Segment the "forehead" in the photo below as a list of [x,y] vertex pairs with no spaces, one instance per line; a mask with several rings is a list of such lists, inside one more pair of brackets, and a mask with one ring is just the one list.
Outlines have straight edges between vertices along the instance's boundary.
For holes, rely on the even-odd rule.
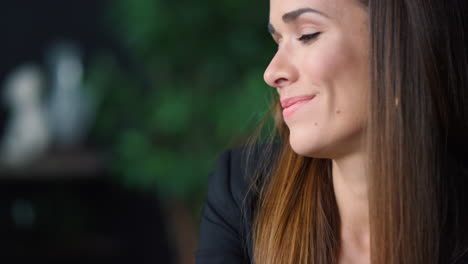
[[346,9],[348,9],[353,5],[356,0],[270,0],[270,21],[279,21],[283,14],[299,9],[304,8],[310,8],[315,9],[327,15],[331,18],[340,18],[346,13]]

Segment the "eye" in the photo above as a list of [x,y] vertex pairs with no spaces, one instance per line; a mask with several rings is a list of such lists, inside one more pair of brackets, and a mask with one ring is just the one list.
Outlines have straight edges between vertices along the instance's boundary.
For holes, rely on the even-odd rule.
[[315,32],[317,33],[309,34],[305,34],[301,36],[298,40],[304,43],[307,43],[312,40],[316,38],[321,32]]

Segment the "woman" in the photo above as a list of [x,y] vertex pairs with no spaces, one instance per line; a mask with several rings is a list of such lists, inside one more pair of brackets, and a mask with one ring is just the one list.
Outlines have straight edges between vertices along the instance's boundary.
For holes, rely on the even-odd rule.
[[197,263],[392,263],[468,263],[467,167],[468,131],[468,56],[464,48],[468,46],[467,0],[271,0],[269,30],[279,49],[265,72],[265,81],[277,90],[275,117],[281,139],[278,143],[258,144],[250,149],[228,151],[221,155],[216,171],[211,175],[208,195],[202,217]]

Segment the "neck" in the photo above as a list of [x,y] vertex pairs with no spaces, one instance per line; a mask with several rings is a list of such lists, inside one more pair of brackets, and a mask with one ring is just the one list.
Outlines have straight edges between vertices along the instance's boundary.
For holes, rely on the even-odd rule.
[[341,221],[341,238],[343,245],[352,244],[357,249],[368,252],[370,244],[369,218],[368,191],[368,183],[365,170],[365,157],[364,152],[359,152],[337,159],[333,159],[332,166],[333,184],[337,203]]

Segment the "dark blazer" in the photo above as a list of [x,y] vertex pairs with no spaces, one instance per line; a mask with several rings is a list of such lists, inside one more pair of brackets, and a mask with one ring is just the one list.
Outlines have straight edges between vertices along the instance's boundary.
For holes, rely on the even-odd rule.
[[[248,181],[244,176],[253,170],[244,164],[241,149],[235,149],[226,151],[220,155],[215,171],[209,176],[209,181],[207,198],[203,208],[201,219],[198,248],[196,252],[196,264],[234,264],[253,263],[252,258],[252,245],[251,228],[253,204],[256,198],[251,195],[247,195]],[[454,263],[458,264],[468,264],[468,254],[466,254]]]
[[209,178],[207,199],[204,205],[201,219],[198,249],[196,253],[196,263],[201,264],[213,264],[217,263],[230,264],[234,264],[251,263],[252,249],[250,232],[251,228],[251,215],[243,209],[245,204],[250,197],[246,199],[247,187],[247,181],[244,177],[243,168],[241,168],[242,160],[241,149],[226,151],[220,155],[216,168]]

